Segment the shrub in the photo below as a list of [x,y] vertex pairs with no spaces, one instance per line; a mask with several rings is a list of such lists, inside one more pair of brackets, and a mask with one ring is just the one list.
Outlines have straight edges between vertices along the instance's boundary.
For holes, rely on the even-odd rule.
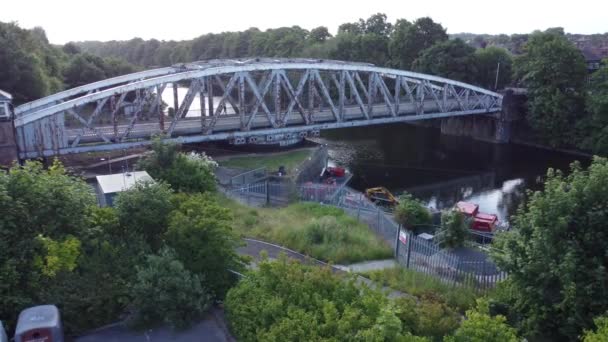
[[453,333],[459,326],[460,317],[458,313],[437,297],[426,296],[418,300],[411,297],[401,297],[396,300],[397,315],[402,322],[404,331],[408,331],[417,336],[425,336],[437,340],[445,336]]
[[437,234],[437,239],[442,247],[452,248],[461,247],[464,245],[468,232],[468,227],[467,227],[464,215],[460,212],[456,210],[442,212],[441,221],[441,225]]
[[147,257],[147,264],[143,267],[137,267],[136,279],[131,288],[131,294],[133,298],[132,304],[136,311],[132,322],[135,326],[148,327],[163,323],[168,324],[175,328],[183,328],[187,327],[201,316],[211,303],[211,297],[205,288],[203,288],[201,278],[185,269],[182,263],[176,259],[174,252],[169,249],[163,249],[159,255],[151,255]]
[[199,194],[190,197],[180,204],[179,208],[172,213],[169,224],[169,228],[166,235],[167,244],[176,250],[177,256],[189,271],[203,276],[206,280],[206,285],[212,295],[216,298],[223,298],[227,290],[233,283],[235,279],[229,270],[244,272],[244,260],[236,252],[236,248],[240,245],[241,241],[232,229],[232,216],[228,209],[222,208],[211,196]]
[[230,290],[226,299],[226,312],[232,333],[241,341],[394,341],[404,337],[401,333],[401,326],[387,297],[380,292],[359,286],[353,279],[345,279],[338,275],[333,274],[329,268],[305,266],[293,261],[289,261],[284,256],[273,262],[265,261],[261,262],[258,270],[250,273],[235,287]]
[[417,225],[432,224],[432,218],[428,209],[417,199],[413,198],[411,194],[405,193],[399,198],[399,204],[396,208],[394,214],[396,221],[407,229],[412,229],[412,227]]

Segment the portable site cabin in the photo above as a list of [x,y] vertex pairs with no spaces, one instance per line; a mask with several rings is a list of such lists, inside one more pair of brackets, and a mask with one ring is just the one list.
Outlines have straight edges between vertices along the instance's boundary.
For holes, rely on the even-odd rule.
[[137,182],[154,182],[151,176],[145,171],[136,171],[132,172],[128,172],[115,174],[96,176],[97,186],[97,190],[99,205],[103,207],[108,206],[113,206],[114,198],[118,193],[131,189]]

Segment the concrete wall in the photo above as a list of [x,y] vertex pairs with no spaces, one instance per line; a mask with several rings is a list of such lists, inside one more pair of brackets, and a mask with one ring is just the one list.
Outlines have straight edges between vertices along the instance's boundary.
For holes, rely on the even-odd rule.
[[0,165],[5,166],[10,166],[12,162],[16,161],[18,159],[17,148],[14,131],[13,125],[12,121],[0,121]]
[[459,136],[467,136],[474,139],[496,143],[507,143],[513,140],[514,137],[518,138],[528,136],[530,132],[523,132],[521,127],[525,125],[525,117],[527,96],[524,94],[516,93],[512,90],[508,90],[503,93],[503,109],[501,113],[482,115],[478,115],[446,118],[441,120],[441,131],[443,134]]

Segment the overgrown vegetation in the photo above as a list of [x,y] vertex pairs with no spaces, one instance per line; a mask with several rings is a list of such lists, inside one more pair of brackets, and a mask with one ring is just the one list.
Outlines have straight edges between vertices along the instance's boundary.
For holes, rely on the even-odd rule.
[[437,278],[402,267],[395,267],[364,273],[364,275],[377,283],[414,296],[422,298],[435,298],[445,303],[451,308],[461,313],[473,307],[477,295],[474,289],[446,284]]
[[252,271],[236,286],[229,291],[225,304],[231,330],[240,341],[435,341],[454,341],[497,342],[518,340],[514,330],[507,325],[503,316],[490,316],[487,303],[482,301],[474,308],[467,311],[467,320],[462,320],[460,314],[448,305],[442,298],[430,295],[417,298],[405,296],[391,300],[379,291],[368,288],[351,277],[332,273],[330,269],[301,265],[284,257],[274,262],[262,261],[258,270]]
[[225,167],[246,169],[250,170],[265,167],[267,171],[274,172],[278,170],[280,166],[284,166],[286,170],[287,174],[292,174],[299,165],[311,156],[311,150],[297,150],[292,152],[277,153],[269,155],[259,155],[249,156],[233,157],[225,159],[219,162],[220,165]]
[[432,220],[430,211],[425,207],[423,203],[416,199],[411,194],[405,193],[399,197],[399,203],[394,212],[395,220],[405,228],[412,230],[417,226],[431,224]]
[[[14,166],[8,173],[0,172],[0,205],[3,209],[0,232],[0,316],[11,330],[21,309],[42,303],[58,304],[67,333],[79,332],[115,321],[129,309],[134,310],[136,322],[144,324],[168,323],[175,327],[184,327],[199,317],[201,313],[213,300],[222,299],[227,289],[236,281],[227,270],[244,271],[243,259],[235,254],[235,248],[241,242],[232,231],[232,215],[218,204],[213,196],[177,194],[164,183],[142,183],[116,197],[117,208],[97,208],[93,189],[82,180],[68,175],[62,166],[57,162],[46,171],[39,162],[28,162],[23,166]],[[174,247],[175,253],[163,251],[168,247]]]
[[178,143],[164,141],[161,136],[156,136],[152,143],[152,150],[139,161],[137,167],[145,170],[155,179],[162,180],[170,184],[172,188],[178,191],[192,193],[214,191],[216,187],[216,179],[213,170],[217,167],[217,163],[203,153],[201,154],[194,152],[187,154],[179,152],[181,147]]
[[451,210],[442,212],[441,219],[441,224],[436,234],[436,237],[441,247],[451,248],[463,247],[468,234],[468,226],[464,214],[457,210]]
[[249,208],[229,200],[222,200],[227,202],[234,214],[235,220],[234,229],[246,236],[274,242],[318,259],[335,263],[352,263],[365,260],[383,259],[392,257],[392,250],[385,242],[380,239],[364,224],[349,216],[340,209],[315,203],[297,203],[284,208]]

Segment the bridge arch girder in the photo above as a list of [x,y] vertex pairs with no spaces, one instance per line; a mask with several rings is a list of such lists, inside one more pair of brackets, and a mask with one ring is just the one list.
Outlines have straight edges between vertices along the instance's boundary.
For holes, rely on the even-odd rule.
[[[124,77],[133,81],[71,98],[66,97],[64,102],[49,106],[32,105],[14,120],[22,157],[111,149],[148,143],[152,134],[163,133],[172,138],[188,141],[198,141],[242,138],[259,134],[302,132],[313,130],[496,112],[501,110],[502,95],[475,86],[435,76],[399,70],[377,67],[368,64],[297,59],[285,60],[216,61],[215,63],[185,65],[175,69],[170,73],[137,80],[138,76]],[[172,103],[163,103],[162,98],[168,87],[173,91]],[[165,105],[173,109],[168,111],[163,109]]]

